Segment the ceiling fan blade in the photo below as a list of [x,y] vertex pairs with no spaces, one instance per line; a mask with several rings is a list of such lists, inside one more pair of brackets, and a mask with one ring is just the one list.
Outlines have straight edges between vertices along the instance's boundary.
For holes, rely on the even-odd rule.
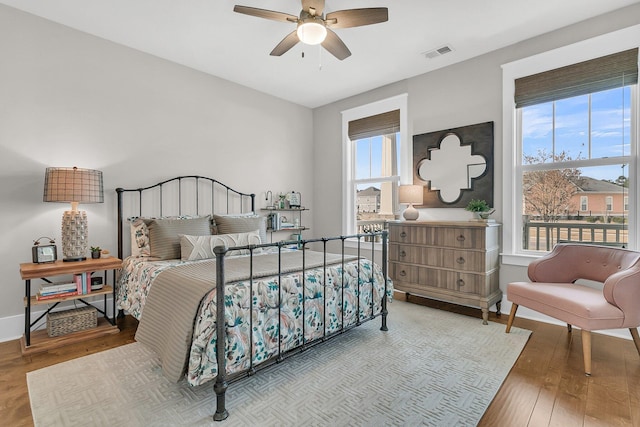
[[325,0],[302,0],[302,9],[307,12],[309,12],[309,8],[314,8],[315,10],[315,15],[319,16],[322,15],[324,8],[325,4]]
[[289,50],[299,42],[299,39],[297,35],[297,31],[294,31],[290,33],[274,48],[270,54],[272,56],[281,56]]
[[388,21],[388,8],[367,8],[343,10],[329,13],[326,15],[325,19],[327,26],[333,29],[348,28],[374,24]]
[[234,12],[240,13],[261,18],[263,18],[281,22],[297,22],[298,18],[297,16],[275,11],[268,10],[244,6],[234,5]]
[[347,47],[337,34],[331,30],[327,28],[327,35],[325,39],[322,43],[322,46],[339,60],[343,60],[351,55],[351,53]]

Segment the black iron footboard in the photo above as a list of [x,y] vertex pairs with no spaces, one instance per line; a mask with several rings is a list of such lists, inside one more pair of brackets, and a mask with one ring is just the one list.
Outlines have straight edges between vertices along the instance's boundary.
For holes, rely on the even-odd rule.
[[[258,245],[254,245],[230,248],[219,246],[214,249],[216,256],[216,339],[217,367],[218,371],[215,383],[213,387],[216,394],[216,411],[212,418],[216,421],[225,420],[229,414],[226,408],[226,393],[229,383],[254,374],[257,370],[283,360],[284,358],[331,338],[376,317],[381,316],[381,331],[387,331],[387,301],[388,285],[387,262],[387,244],[388,232],[384,230],[379,232],[355,235]],[[326,279],[327,264],[326,259],[328,241],[341,240],[342,286],[342,320],[339,330],[327,335],[325,319],[323,337],[312,341],[307,341],[305,333],[305,284],[302,282],[302,316],[303,320],[302,343],[294,348],[282,352],[280,324],[278,330],[278,353],[272,357],[269,361],[263,362],[257,367],[253,365],[253,333],[250,334],[249,367],[245,370],[229,376],[226,371],[226,344],[225,305],[225,256],[228,250],[249,250],[251,259],[250,266],[250,294],[253,295],[253,253],[255,249],[266,247],[277,247],[280,259],[282,252],[282,248],[291,244],[297,244],[303,252],[301,274],[304,282],[306,278],[305,252],[309,243],[322,244],[324,256],[323,273],[323,283]],[[346,327],[344,323],[344,294],[345,284],[344,280],[345,250],[345,240],[350,239],[357,239],[357,259],[361,260],[361,247],[363,238],[371,238],[371,263],[375,261],[375,236],[381,236],[382,244],[382,256],[381,267],[384,280],[384,291],[382,295],[381,310],[379,314],[375,314],[375,309],[373,274],[371,280],[371,316],[361,320],[360,311],[360,261],[357,268],[358,280],[358,293],[356,315],[356,323]],[[279,295],[281,299],[282,269],[279,261],[278,276]],[[250,331],[252,331],[253,317],[250,313]],[[282,301],[278,300],[278,310],[280,311]],[[326,301],[322,302],[326,310]],[[326,291],[323,298],[326,298]]]

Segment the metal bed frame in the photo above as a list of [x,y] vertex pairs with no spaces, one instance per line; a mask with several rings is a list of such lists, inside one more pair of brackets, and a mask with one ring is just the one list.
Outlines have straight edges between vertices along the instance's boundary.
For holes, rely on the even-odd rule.
[[[224,310],[216,309],[216,350],[218,372],[213,388],[216,394],[216,409],[213,419],[218,422],[226,419],[229,414],[226,408],[226,391],[230,383],[254,374],[259,370],[280,362],[286,358],[341,334],[354,327],[380,316],[382,331],[387,331],[387,299],[388,285],[387,262],[388,257],[387,248],[388,231],[383,231],[345,236],[310,239],[226,248],[221,246],[215,248],[216,262],[216,308],[224,307],[225,275],[225,256],[227,251],[244,249],[249,251],[250,261],[249,283],[251,294],[253,283],[253,254],[255,249],[266,247],[278,247],[278,283],[281,283],[282,271],[280,261],[283,248],[295,243],[302,252],[302,277],[306,277],[305,254],[309,244],[321,245],[324,254],[323,277],[326,277],[327,262],[326,258],[328,242],[337,241],[341,242],[341,264],[344,278],[345,252],[345,240],[352,239],[357,241],[357,259],[361,258],[363,238],[368,238],[371,242],[371,262],[375,259],[375,236],[380,236],[382,243],[382,258],[381,267],[384,278],[384,291],[381,302],[381,312],[374,316],[373,280],[370,281],[372,287],[371,316],[364,319],[360,318],[360,298],[357,299],[357,319],[355,324],[344,327],[344,313],[339,331],[327,333],[325,321],[323,337],[310,341],[306,341],[303,321],[302,344],[290,350],[282,351],[278,335],[278,352],[272,358],[262,362],[257,366],[253,366],[253,358],[249,356],[249,369],[229,375],[226,371],[226,339]],[[118,226],[118,257],[123,258],[123,227],[125,226],[124,193],[138,193],[138,201],[139,209],[136,215],[141,217],[145,211],[143,204],[143,193],[147,191],[156,191],[156,199],[152,204],[158,204],[159,208],[152,209],[152,215],[162,215],[165,197],[164,193],[171,184],[177,184],[178,215],[183,214],[183,182],[193,182],[195,187],[195,210],[190,214],[203,215],[200,187],[203,183],[211,187],[211,210],[205,214],[214,213],[216,196],[216,192],[222,192],[225,196],[225,213],[230,213],[231,204],[238,206],[241,214],[247,204],[255,213],[255,194],[242,193],[212,178],[194,175],[173,178],[144,188],[130,189],[117,188]],[[360,266],[358,262],[358,295],[360,295]],[[253,334],[250,334],[250,352],[253,353]],[[249,316],[250,325],[249,330],[253,329],[253,316]],[[344,301],[344,284],[342,290],[342,301]],[[305,286],[301,286],[304,300]],[[304,319],[305,303],[302,307]],[[281,309],[280,300],[277,311]],[[278,318],[280,323],[280,312]]]

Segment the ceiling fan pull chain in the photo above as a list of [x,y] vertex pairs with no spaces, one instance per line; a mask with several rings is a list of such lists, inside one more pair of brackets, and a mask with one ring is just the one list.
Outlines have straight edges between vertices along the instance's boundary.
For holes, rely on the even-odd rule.
[[322,50],[323,50],[321,45],[318,45],[319,53],[319,71],[323,70],[322,69]]

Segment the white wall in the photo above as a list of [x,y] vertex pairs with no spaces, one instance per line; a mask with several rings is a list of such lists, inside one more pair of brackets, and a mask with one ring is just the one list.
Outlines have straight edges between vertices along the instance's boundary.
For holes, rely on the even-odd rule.
[[[497,213],[493,215],[499,222],[502,208],[502,182],[512,178],[503,174],[502,165],[503,138],[502,133],[502,74],[501,65],[515,60],[640,23],[640,4],[632,6],[586,21],[456,64],[315,109],[313,113],[316,163],[314,185],[316,211],[314,228],[328,234],[339,232],[341,224],[341,198],[342,173],[340,160],[341,146],[341,111],[404,93],[408,93],[409,104],[408,111],[410,131],[412,135],[489,121],[494,121],[494,180],[494,205]],[[423,209],[419,219],[456,219],[465,220],[470,216],[463,209]],[[526,267],[502,266],[500,274],[500,283],[503,292],[508,282],[526,279]],[[517,312],[522,316],[541,318],[534,313],[523,308]],[[503,302],[503,312],[508,313],[511,304]]]
[[[60,243],[60,221],[66,205],[42,202],[44,171],[47,166],[75,166],[103,170],[106,203],[80,206],[89,213],[90,244],[116,251],[116,221],[115,188],[145,186],[176,175],[196,174],[214,177],[240,191],[256,193],[258,207],[264,206],[264,191],[300,191],[307,206],[312,206],[312,110],[104,40],[34,16],[0,5],[0,216],[3,220],[0,224],[0,341],[22,335],[24,285],[19,276],[19,263],[30,262],[32,241],[41,236],[52,236]],[[312,222],[313,210],[304,215]]]

